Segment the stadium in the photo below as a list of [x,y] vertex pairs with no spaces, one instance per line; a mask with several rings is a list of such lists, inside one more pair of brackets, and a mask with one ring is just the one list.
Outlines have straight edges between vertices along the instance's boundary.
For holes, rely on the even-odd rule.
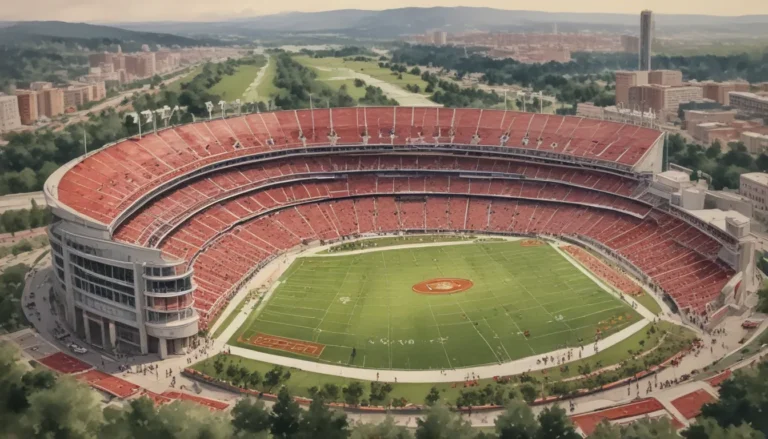
[[[231,346],[312,361],[381,369],[442,369],[508,362],[596,340],[631,328],[649,315],[632,307],[622,297],[641,286],[659,296],[691,323],[709,326],[744,306],[747,293],[755,290],[754,251],[747,220],[705,207],[703,194],[664,166],[664,133],[648,127],[586,118],[495,110],[394,107],[359,107],[254,113],[173,126],[122,140],[69,163],[50,176],[43,191],[56,219],[49,229],[54,263],[53,290],[56,309],[75,333],[95,346],[111,352],[169,355],[184,353],[193,339],[220,317],[232,298],[265,268],[284,261],[286,266],[260,311],[251,314],[229,342]],[[338,243],[390,235],[416,235],[409,246],[328,253]]]

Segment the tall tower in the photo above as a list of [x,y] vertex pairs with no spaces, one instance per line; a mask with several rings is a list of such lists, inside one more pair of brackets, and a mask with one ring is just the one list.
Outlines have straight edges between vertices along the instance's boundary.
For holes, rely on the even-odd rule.
[[648,10],[641,11],[640,22],[640,39],[639,62],[639,70],[644,71],[651,71],[651,65],[653,30],[653,20],[652,11]]

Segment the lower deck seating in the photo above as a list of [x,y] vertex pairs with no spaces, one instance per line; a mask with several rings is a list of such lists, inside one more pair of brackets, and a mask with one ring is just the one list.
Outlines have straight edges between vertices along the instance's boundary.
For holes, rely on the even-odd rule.
[[[647,273],[682,306],[699,313],[705,311],[708,304],[716,299],[733,273],[729,268],[709,259],[675,239],[678,228],[649,217],[642,219],[603,207],[567,204],[549,201],[544,183],[537,193],[542,199],[514,199],[471,196],[471,181],[458,184],[451,179],[449,186],[466,189],[466,193],[402,197],[391,193],[392,183],[379,186],[388,188],[380,194],[356,198],[328,199],[311,197],[312,190],[306,191],[304,197],[293,201],[316,201],[304,204],[292,204],[285,192],[297,193],[296,189],[279,188],[227,201],[242,208],[237,215],[234,209],[219,205],[199,214],[174,231],[159,247],[166,253],[190,261],[197,254],[192,264],[198,289],[195,294],[195,305],[204,322],[220,311],[245,277],[274,256],[299,244],[317,240],[331,240],[350,235],[408,230],[465,230],[507,233],[586,237],[608,246]],[[336,181],[336,190],[320,188],[318,192],[350,194]],[[249,212],[251,216],[262,214],[249,220],[242,212]],[[699,232],[699,240],[712,239]],[[275,206],[282,209],[270,212]],[[499,190],[509,190],[502,185]]]

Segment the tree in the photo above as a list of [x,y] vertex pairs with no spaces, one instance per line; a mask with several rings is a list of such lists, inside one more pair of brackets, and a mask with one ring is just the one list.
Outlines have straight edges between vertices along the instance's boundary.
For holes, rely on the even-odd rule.
[[470,423],[455,414],[451,413],[446,407],[439,405],[435,405],[431,407],[426,416],[417,419],[417,427],[415,433],[415,439],[466,439],[473,438],[475,435]]
[[276,386],[288,380],[291,376],[290,371],[286,369],[281,366],[275,366],[265,374],[264,379],[264,385],[267,386],[269,391]]
[[410,70],[410,74],[417,75],[421,75],[421,71],[419,67],[417,65]]
[[528,383],[521,385],[519,390],[522,396],[524,401],[529,404],[533,404],[536,399],[538,395],[538,390],[532,385]]
[[301,410],[299,406],[290,395],[287,389],[283,387],[278,394],[277,400],[273,406],[270,416],[271,432],[274,437],[284,439],[293,438],[295,434],[299,431],[299,426],[301,418]]
[[540,426],[536,436],[537,439],[580,439],[581,437],[575,430],[567,416],[565,410],[556,405],[555,406],[546,408],[539,414],[538,418]]
[[663,417],[659,419],[642,419],[627,425],[622,426],[618,425],[613,425],[606,421],[597,425],[595,430],[590,436],[590,438],[601,439],[677,439],[679,436],[668,418]]
[[364,388],[361,382],[355,381],[351,381],[347,386],[342,389],[342,394],[343,394],[345,403],[352,406],[356,406],[360,403],[360,399],[364,392]]
[[715,159],[719,157],[722,151],[722,147],[719,141],[720,140],[715,140],[711,145],[706,151],[705,154],[707,158],[711,159]]
[[364,87],[367,84],[362,79],[356,78],[355,78],[353,82],[354,82],[354,86],[358,88]]
[[701,418],[696,423],[680,434],[686,439],[760,439],[765,438],[765,435],[746,424],[742,424],[738,426],[733,426],[723,427],[719,425],[716,420],[709,418]]
[[346,415],[342,412],[333,411],[328,409],[322,398],[317,398],[312,400],[308,410],[303,414],[296,437],[300,439],[314,439],[318,438],[329,439],[343,439],[349,436],[349,427]]
[[495,431],[499,439],[534,439],[539,429],[539,424],[534,415],[531,409],[525,402],[518,400],[513,400],[507,404],[505,412],[498,417],[495,421]]
[[95,437],[101,426],[103,418],[99,400],[96,394],[86,387],[72,379],[61,379],[55,387],[46,391],[36,392],[29,396],[29,407],[23,414],[19,420],[19,437],[41,437],[84,439]]
[[723,383],[720,389],[720,399],[714,403],[703,405],[702,410],[702,416],[711,418],[724,428],[746,424],[750,425],[764,435],[768,434],[768,420],[764,414],[768,408],[768,363],[762,361],[755,370],[740,370],[734,373],[733,377]]
[[257,434],[269,431],[271,423],[269,411],[266,409],[263,401],[250,398],[239,400],[232,410],[232,425],[236,433],[244,432],[250,434]]
[[331,383],[324,383],[322,391],[329,402],[334,402],[339,399],[341,390],[338,385]]
[[430,391],[425,398],[425,404],[429,406],[431,406],[438,402],[440,399],[440,393],[436,386],[432,386],[434,387],[431,387]]
[[260,385],[263,379],[261,375],[258,371],[255,370],[249,374],[247,378],[247,382],[250,387],[255,389],[256,388]]
[[412,438],[411,433],[403,426],[396,425],[394,420],[391,416],[387,416],[384,421],[377,424],[360,423],[355,426],[351,433],[350,438],[353,439],[408,439]]

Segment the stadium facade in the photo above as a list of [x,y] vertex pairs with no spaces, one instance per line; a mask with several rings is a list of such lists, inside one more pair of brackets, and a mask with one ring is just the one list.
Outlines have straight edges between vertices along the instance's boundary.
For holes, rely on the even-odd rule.
[[117,142],[66,164],[51,176],[43,189],[55,219],[49,230],[54,263],[53,302],[72,330],[92,344],[111,352],[181,354],[196,334],[206,328],[243,284],[259,269],[284,252],[298,246],[365,235],[401,232],[476,232],[492,234],[550,235],[571,241],[611,258],[648,286],[662,292],[685,313],[712,315],[743,304],[746,291],[753,288],[753,245],[748,236],[748,225],[728,217],[723,228],[680,207],[680,196],[659,178],[662,174],[664,134],[651,128],[577,117],[492,110],[395,107],[351,108],[285,111],[222,118],[167,128]]

